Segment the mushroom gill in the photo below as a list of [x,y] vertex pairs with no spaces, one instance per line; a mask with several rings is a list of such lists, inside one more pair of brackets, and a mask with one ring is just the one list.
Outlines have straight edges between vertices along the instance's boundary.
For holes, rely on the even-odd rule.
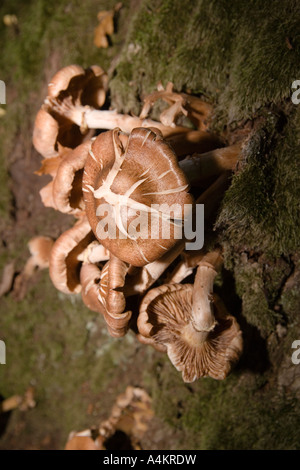
[[159,350],[167,352],[170,360],[177,370],[181,371],[184,382],[192,382],[199,378],[208,376],[218,380],[224,379],[229,373],[239,358],[242,348],[242,338],[240,329],[236,319],[227,312],[220,298],[213,294],[213,307],[216,323],[213,329],[208,332],[197,331],[193,325],[192,314],[193,284],[166,284],[151,290],[144,298],[142,302],[138,319],[138,328],[141,336],[140,340],[145,343],[150,344]]

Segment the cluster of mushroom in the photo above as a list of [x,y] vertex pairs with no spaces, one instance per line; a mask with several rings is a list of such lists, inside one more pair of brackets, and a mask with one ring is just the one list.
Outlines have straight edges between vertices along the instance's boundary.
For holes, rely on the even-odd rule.
[[[204,249],[191,251],[185,250],[185,238],[181,238],[184,206],[191,207],[193,215],[197,203],[204,204],[206,219],[214,212],[229,173],[237,163],[241,149],[240,142],[226,147],[219,137],[207,130],[211,106],[197,97],[188,94],[175,92],[171,83],[164,88],[159,83],[158,90],[146,97],[140,116],[132,116],[107,109],[108,77],[98,65],[85,69],[75,64],[61,69],[52,79],[48,87],[48,94],[36,118],[33,137],[34,146],[43,157],[41,168],[37,173],[51,175],[51,180],[40,192],[44,205],[75,217],[74,226],[62,234],[54,243],[50,253],[49,272],[56,289],[68,294],[81,294],[83,301],[88,308],[103,315],[109,332],[113,337],[122,337],[130,329],[134,331],[139,341],[167,353],[172,363],[181,373],[186,383],[205,376],[221,379],[225,378],[240,356],[242,349],[242,335],[235,318],[228,314],[221,300],[213,291],[214,279],[222,264],[222,254],[219,248],[208,254]],[[163,102],[165,107],[157,120],[148,118],[154,104]],[[149,216],[159,232],[156,237],[143,236],[143,231],[150,232]],[[104,222],[114,228],[114,236],[104,230]],[[175,207],[171,216],[164,207]],[[160,236],[165,228],[169,237]],[[138,225],[140,236],[136,236]]]

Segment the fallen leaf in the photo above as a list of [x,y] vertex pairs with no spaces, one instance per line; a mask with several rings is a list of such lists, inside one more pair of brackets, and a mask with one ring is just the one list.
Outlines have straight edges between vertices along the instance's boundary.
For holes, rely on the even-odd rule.
[[122,3],[118,3],[112,10],[104,11],[98,11],[97,18],[99,23],[94,31],[94,45],[99,48],[107,48],[109,45],[108,36],[112,35],[114,31],[114,16],[117,11],[122,7]]
[[12,14],[7,14],[3,16],[3,23],[7,26],[11,26],[16,25],[18,24],[18,20],[16,15]]
[[107,36],[113,34],[114,30],[113,20],[114,12],[112,11],[103,11],[98,13],[97,17],[99,22],[98,26],[94,29],[94,43],[96,47],[101,48],[107,48],[109,44]]
[[109,418],[105,421],[101,422],[99,426],[94,429],[86,430],[79,432],[74,431],[70,433],[65,449],[105,450],[106,441],[113,438],[120,430],[130,440],[132,448],[139,451],[141,448],[139,441],[147,430],[150,421],[155,414],[151,408],[151,399],[144,389],[137,387],[128,386],[125,391],[117,397],[115,403],[112,408]]

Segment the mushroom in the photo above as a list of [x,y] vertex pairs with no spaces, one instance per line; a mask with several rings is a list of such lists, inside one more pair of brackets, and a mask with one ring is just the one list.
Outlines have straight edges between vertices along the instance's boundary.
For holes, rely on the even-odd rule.
[[[145,104],[139,117],[119,113],[115,110],[107,110],[99,109],[104,104],[107,87],[107,75],[99,66],[93,66],[85,70],[77,65],[70,65],[56,73],[48,87],[48,93],[43,106],[37,116],[34,130],[33,141],[36,148],[46,158],[51,158],[59,153],[58,145],[73,148],[85,139],[83,135],[90,129],[89,137],[93,134],[92,129],[111,130],[118,127],[129,134],[136,127],[155,127],[159,129],[164,137],[169,141],[178,157],[195,152],[206,152],[222,145],[221,139],[214,134],[207,131],[207,119],[211,112],[211,105],[190,94],[174,92],[172,83],[167,84],[166,90],[160,85],[157,91],[145,98]],[[160,114],[160,120],[146,119],[153,105],[159,99],[163,99],[171,106]],[[190,122],[186,125],[182,125],[176,122],[180,115],[186,116]],[[192,129],[194,125],[197,130]]]
[[52,238],[45,236],[35,236],[29,240],[28,245],[29,250],[31,255],[27,261],[24,268],[23,273],[30,276],[36,268],[41,269],[45,269],[49,267],[49,259],[52,247],[53,247],[54,241]]
[[11,411],[17,408],[22,411],[27,411],[27,410],[35,407],[36,403],[34,399],[34,388],[30,386],[25,392],[23,396],[19,395],[14,395],[0,402],[0,414],[3,413]]
[[[179,135],[190,149],[185,151],[185,154],[199,150],[199,144],[202,151],[207,151],[214,148],[215,144],[220,145],[220,140],[216,135],[206,132],[207,126],[205,123],[208,116],[211,112],[211,105],[194,96],[182,93],[175,93],[173,90],[173,84],[169,83],[166,90],[163,89],[152,94],[145,98],[145,104],[139,117],[126,114],[121,114],[114,110],[110,110],[96,109],[100,107],[95,105],[91,101],[74,99],[65,99],[64,95],[59,95],[58,90],[55,94],[50,92],[45,101],[45,106],[48,112],[78,126],[80,129],[103,129],[111,130],[117,127],[121,128],[125,132],[130,133],[134,128],[141,127],[155,127],[159,129],[164,137],[171,140],[176,152],[178,147],[178,153],[184,152],[183,145],[178,138]],[[160,97],[172,106],[160,114],[160,121],[146,118],[152,106]],[[174,123],[180,114],[187,116],[190,120],[190,124],[195,126],[199,130],[195,131],[189,126],[181,125]],[[62,74],[64,86],[66,89],[68,81],[64,76],[65,74],[64,69],[56,74],[60,77]],[[81,78],[84,69],[80,67],[77,72]],[[55,91],[58,88],[54,83]],[[69,79],[69,73],[66,74]]]
[[180,371],[185,382],[192,382],[199,378],[207,376],[220,380],[225,378],[239,358],[242,351],[242,335],[236,319],[228,313],[222,301],[213,291],[213,282],[221,262],[220,252],[216,251],[205,255],[199,263],[195,277],[194,284],[165,284],[151,290],[146,294],[141,303],[137,324],[139,333],[138,338],[143,343],[150,344],[160,351],[166,352],[173,365]]
[[107,75],[99,65],[94,65],[84,70],[81,66],[75,65],[70,65],[61,69],[52,77],[51,81],[48,85],[48,95],[45,101],[46,104],[50,104],[51,109],[51,102],[59,101],[60,102],[66,101],[71,102],[77,105],[100,107],[105,103],[108,80]]
[[35,236],[29,240],[28,245],[30,256],[27,260],[24,267],[18,276],[16,276],[13,289],[15,300],[22,300],[26,293],[28,282],[33,275],[36,269],[41,270],[49,268],[49,263],[50,255],[54,242],[52,238],[45,236]]
[[[118,395],[113,405],[108,418],[92,428],[80,432],[72,431],[69,435],[65,450],[104,450],[111,447],[111,443],[118,434],[121,430],[125,438],[121,448],[140,450],[139,442],[142,436],[148,428],[149,423],[153,417],[153,411],[151,407],[151,399],[144,389],[136,387],[128,386],[123,394]],[[118,438],[114,443],[120,447],[120,442]]]
[[102,270],[94,264],[88,263],[83,263],[80,273],[80,279],[82,287],[81,295],[86,306],[92,310],[102,314],[106,322],[109,333],[114,337],[124,336],[128,329],[132,311],[126,311],[126,300],[123,290],[125,282],[125,277],[128,269],[128,265],[111,254],[109,261],[104,266]]
[[85,264],[100,263],[108,260],[110,255],[108,251],[96,241],[85,216],[81,216],[74,226],[62,234],[55,242],[51,253],[49,271],[51,280],[57,289],[68,294],[81,292],[82,284],[80,277],[81,268]]
[[45,158],[50,158],[57,157],[60,153],[61,148],[74,148],[84,141],[90,138],[94,133],[94,131],[89,131],[82,122],[78,125],[74,124],[69,118],[61,113],[57,112],[58,108],[66,106],[91,106],[98,108],[104,104],[106,95],[107,85],[107,76],[99,66],[92,66],[85,70],[81,67],[77,65],[70,65],[62,69],[55,74],[48,86],[48,95],[36,116],[33,133],[33,144],[37,151]]
[[[176,157],[157,129],[136,128],[128,136],[117,128],[101,134],[95,139],[85,165],[83,180],[83,189],[86,213],[94,234],[109,251],[122,260],[134,266],[143,266],[159,258],[170,249],[177,244],[182,235],[183,215],[185,206],[191,208],[193,204],[193,198],[188,192],[188,183],[183,173],[178,166]],[[152,229],[156,232],[154,239]],[[141,231],[136,231],[139,225]]]
[[71,64],[61,69],[52,77],[50,82],[48,85],[48,98],[56,98],[61,94],[67,92],[69,87],[73,90],[71,92],[74,96],[74,92],[77,93],[81,86],[77,84],[83,82],[85,73],[84,69],[80,66],[75,64]]
[[75,224],[75,225],[63,233],[55,242],[51,251],[49,266],[49,271],[50,277],[55,287],[60,291],[67,294],[74,293],[79,293],[81,290],[81,286],[79,276],[82,261],[78,258],[91,242],[95,240],[88,221],[84,215]]
[[82,178],[84,165],[89,152],[92,140],[88,140],[78,146],[74,149],[70,149],[62,148],[58,156],[44,159],[40,169],[34,173],[41,175],[48,174],[52,176],[52,180],[43,187],[40,191],[40,196],[45,207],[51,207],[63,213],[68,213],[77,216],[84,210],[84,204],[82,194]]
[[101,270],[97,264],[89,263],[83,263],[83,264],[80,270],[80,283],[82,287],[81,292],[81,296],[84,303],[89,309],[95,312],[101,313],[103,316],[105,313],[105,308],[103,304],[99,299],[99,291],[101,279]]
[[73,150],[69,151],[67,155],[63,158],[59,165],[55,176],[53,180],[52,192],[54,205],[60,212],[64,213],[77,214],[84,210],[84,204],[82,190],[82,179],[84,166],[91,146],[91,141],[86,141]]
[[166,126],[175,127],[177,121],[180,116],[188,117],[193,124],[200,130],[205,130],[207,127],[207,120],[212,110],[212,106],[208,103],[195,96],[184,93],[175,92],[173,88],[174,86],[172,82],[168,82],[165,90],[160,81],[157,87],[157,91],[150,94],[144,98],[144,104],[140,115],[140,119],[144,119],[148,116],[151,109],[156,102],[161,99],[170,105],[169,108],[165,109],[160,115],[160,121]]
[[181,260],[173,270],[173,271],[167,274],[167,278],[165,279],[165,283],[170,284],[177,284],[181,282],[186,278],[192,274],[194,269],[202,259],[204,255],[203,250],[198,250],[196,251],[182,251],[180,255]]
[[41,108],[38,112],[35,119],[32,142],[37,152],[41,154],[45,158],[50,158],[58,156],[58,148],[57,144],[59,141],[59,124],[56,119],[49,114],[45,109]]

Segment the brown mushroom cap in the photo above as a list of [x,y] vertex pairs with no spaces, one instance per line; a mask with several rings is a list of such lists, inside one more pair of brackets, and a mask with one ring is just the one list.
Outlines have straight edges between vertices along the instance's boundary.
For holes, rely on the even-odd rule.
[[[52,98],[56,98],[63,91],[67,90],[72,80],[78,77],[84,77],[85,71],[81,66],[74,64],[66,66],[59,70],[55,74],[51,79],[50,83],[48,85],[48,96]],[[74,88],[74,84],[73,87],[70,88]]]
[[38,153],[39,153],[45,158],[57,157],[58,153],[56,144],[58,133],[58,124],[57,120],[48,113],[45,109],[41,108],[38,112],[36,116],[33,132],[33,144]]
[[96,65],[91,65],[86,71],[86,78],[87,76],[86,84],[82,92],[80,101],[83,106],[90,106],[96,108],[96,109],[102,107],[105,102],[106,98],[106,94],[108,86],[108,77],[106,73],[100,66]]
[[96,108],[101,107],[105,102],[108,80],[107,75],[101,67],[97,65],[94,65],[84,70],[80,65],[73,64],[65,67],[58,71],[52,78],[48,86],[48,98],[62,101],[68,97],[72,98],[73,103],[92,106]]
[[91,141],[86,141],[73,150],[69,151],[67,155],[63,158],[58,167],[53,182],[53,189],[52,187],[54,205],[60,212],[65,213],[77,214],[79,212],[84,210],[84,204],[82,192],[82,182],[83,170],[91,145]]
[[138,328],[141,342],[150,344],[159,350],[167,352],[169,358],[175,367],[181,372],[184,382],[192,382],[199,378],[207,376],[220,380],[225,378],[240,356],[242,349],[242,335],[238,324],[235,318],[229,315],[220,299],[214,293],[213,298],[214,315],[217,323],[213,330],[205,334],[205,338],[203,342],[203,332],[198,331],[193,327],[192,318],[193,284],[167,284],[148,291],[141,304],[138,320]]
[[52,78],[48,86],[48,95],[42,107],[36,117],[33,134],[33,144],[37,151],[45,158],[54,157],[59,154],[59,145],[68,148],[75,148],[94,134],[93,130],[88,131],[84,126],[81,127],[75,124],[61,113],[61,107],[74,105],[91,106],[98,108],[104,104],[106,98],[107,84],[107,75],[100,66],[95,65],[85,69],[77,65],[70,65],[58,71]]
[[43,105],[41,109],[38,112],[35,121],[33,132],[33,144],[36,150],[45,158],[50,158],[59,156],[61,151],[66,148],[68,149],[75,148],[83,142],[90,139],[94,133],[94,131],[82,134],[79,127],[70,121],[69,119],[54,112],[47,106]]
[[51,237],[43,236],[37,236],[30,239],[28,243],[28,247],[31,254],[33,261],[38,268],[43,269],[48,268],[50,255],[54,242],[54,241]]
[[82,287],[81,292],[82,299],[85,305],[91,310],[95,312],[101,313],[103,316],[105,313],[105,308],[103,304],[99,299],[99,290],[101,279],[101,270],[96,264],[90,263],[83,263],[80,272],[80,282]]
[[[86,162],[83,180],[83,188],[86,211],[90,224],[97,238],[114,254],[122,260],[134,266],[142,266],[159,258],[176,244],[182,232],[182,226],[177,227],[171,218],[183,218],[183,209],[185,204],[193,204],[192,196],[187,192],[188,184],[183,172],[178,167],[177,158],[166,142],[162,138],[159,131],[154,133],[154,129],[142,128],[133,129],[128,138],[117,128],[101,134],[93,142],[90,154]],[[170,232],[170,238],[162,238],[160,233],[160,239],[151,239],[151,217],[156,217],[156,224],[160,224],[161,228],[168,227]],[[135,239],[129,235],[130,225],[136,220],[137,214],[144,215],[146,222],[142,228],[141,237]],[[99,234],[98,224],[105,218],[116,231],[116,237],[102,238]],[[173,215],[157,209],[153,209],[153,205],[165,204],[167,208],[175,204],[177,212]],[[109,205],[112,209],[108,216],[97,215],[104,204]]]
[[31,256],[27,260],[24,267],[21,271],[16,277],[14,281],[14,285],[13,289],[14,295],[15,300],[22,300],[26,295],[28,286],[28,282],[33,275],[36,269],[41,270],[49,268],[49,262],[52,248],[54,244],[54,240],[52,238],[45,236],[35,236],[29,240],[28,245],[29,250]]
[[104,316],[110,333],[112,336],[117,337],[124,336],[127,332],[132,312],[126,309],[126,300],[124,292],[125,280],[126,275],[129,268],[129,265],[118,258],[111,254],[110,259],[103,268],[101,279],[99,299],[105,306],[106,311]]
[[79,293],[81,289],[80,278],[79,278],[82,261],[80,261],[79,256],[95,238],[88,222],[86,217],[79,219],[73,227],[63,233],[55,242],[52,249],[50,258],[49,269],[50,277],[55,287],[62,292],[67,294],[74,293]]
[[83,301],[88,308],[103,315],[109,332],[114,337],[120,337],[125,335],[127,331],[132,312],[126,311],[126,299],[123,291],[125,283],[125,279],[128,269],[128,265],[111,254],[110,260],[106,262],[102,270],[97,265],[90,263],[83,263],[80,273],[80,280],[82,287],[81,293]]

